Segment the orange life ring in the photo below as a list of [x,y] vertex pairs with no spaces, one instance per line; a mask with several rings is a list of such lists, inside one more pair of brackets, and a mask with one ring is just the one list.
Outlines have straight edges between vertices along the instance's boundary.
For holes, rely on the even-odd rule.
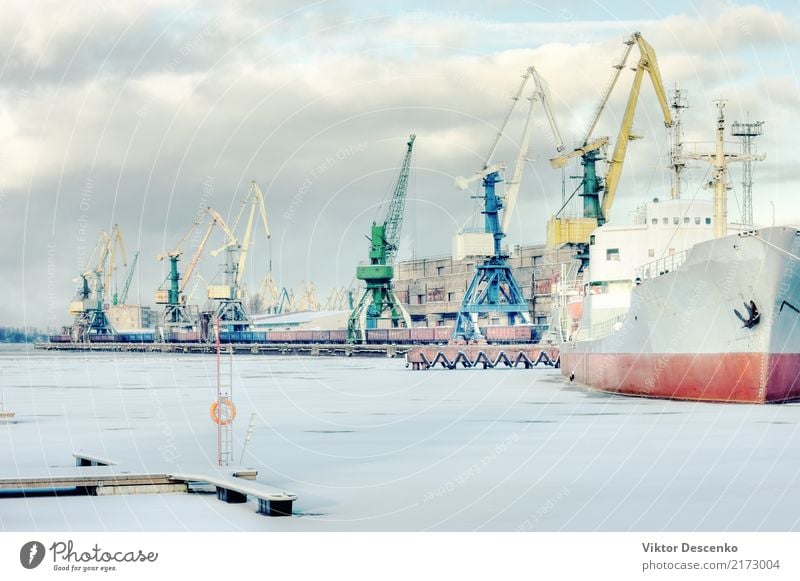
[[223,426],[230,424],[236,418],[236,407],[230,398],[223,398],[219,401],[219,405],[222,409],[222,418],[218,412],[218,402],[214,401],[211,405],[210,410],[210,415],[213,422]]

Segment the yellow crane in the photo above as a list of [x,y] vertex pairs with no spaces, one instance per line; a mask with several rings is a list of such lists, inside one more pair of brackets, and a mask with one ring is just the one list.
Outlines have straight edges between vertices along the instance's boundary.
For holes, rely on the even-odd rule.
[[70,314],[75,316],[72,329],[73,337],[77,340],[82,340],[90,333],[97,334],[114,333],[113,328],[106,317],[104,301],[110,292],[111,280],[117,267],[117,252],[121,252],[123,265],[126,264],[124,242],[120,227],[115,223],[110,234],[102,230],[88,260],[86,270],[80,274],[76,282],[80,281],[81,285],[74,300],[70,304],[69,310]]
[[280,292],[277,287],[273,279],[271,272],[267,271],[264,276],[257,292],[253,300],[253,304],[257,304],[261,307],[254,314],[266,313],[271,314],[276,312],[280,296]]
[[297,301],[296,310],[301,311],[316,311],[320,310],[320,303],[318,298],[315,284],[310,281],[307,283],[302,280],[297,295],[300,297]]
[[252,243],[257,214],[263,227],[266,238],[270,238],[264,195],[257,183],[252,181],[230,232],[236,232],[244,222],[244,232],[240,240],[234,236],[222,247],[212,252],[212,256],[226,250],[225,280],[223,284],[208,285],[208,298],[217,301],[215,317],[231,331],[245,331],[249,326],[249,317],[243,302],[244,296],[243,278],[246,270],[247,260]]
[[[644,74],[647,73],[651,81],[667,127],[672,126],[672,119],[654,48],[636,31],[625,42],[626,48],[604,93],[586,132],[581,146],[566,154],[552,159],[551,163],[554,168],[562,168],[573,158],[581,156],[583,168],[582,192],[583,202],[583,217],[577,218],[559,217],[569,199],[548,223],[548,247],[558,248],[567,244],[588,244],[591,231],[608,221],[611,209],[623,170],[628,142],[639,137],[632,133],[633,120]],[[593,133],[632,51],[634,46],[639,48],[639,59],[633,70],[635,74],[620,127],[604,182],[597,176],[595,164],[602,157],[600,152],[609,145],[608,137],[593,138]],[[600,201],[600,192],[604,190],[602,205]]]

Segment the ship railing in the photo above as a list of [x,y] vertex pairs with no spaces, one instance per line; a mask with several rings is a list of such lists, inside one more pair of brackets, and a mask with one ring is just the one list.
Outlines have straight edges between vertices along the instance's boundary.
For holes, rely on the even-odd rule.
[[590,339],[596,339],[602,338],[613,334],[618,329],[625,320],[627,316],[627,313],[623,313],[600,323],[594,324],[591,327]]
[[635,272],[637,281],[643,281],[649,279],[655,278],[673,271],[680,267],[683,264],[689,252],[685,250],[681,252],[672,254],[650,262],[638,267]]

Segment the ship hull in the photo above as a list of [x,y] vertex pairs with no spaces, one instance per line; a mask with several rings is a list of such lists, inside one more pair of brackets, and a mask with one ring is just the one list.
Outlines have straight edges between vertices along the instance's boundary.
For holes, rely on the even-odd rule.
[[[799,263],[800,235],[796,228],[778,227],[743,235],[735,235],[699,244],[691,249],[684,263],[675,271],[644,281],[632,290],[630,311],[615,332],[603,337],[566,342],[561,347],[561,373],[571,381],[599,390],[634,396],[717,402],[772,403],[800,400],[800,267]],[[753,317],[746,307],[752,302],[757,308]]]
[[800,399],[800,354],[727,353],[723,354],[633,354],[567,353],[561,352],[562,371],[573,381],[599,390],[634,396],[716,402],[745,403],[777,403]]

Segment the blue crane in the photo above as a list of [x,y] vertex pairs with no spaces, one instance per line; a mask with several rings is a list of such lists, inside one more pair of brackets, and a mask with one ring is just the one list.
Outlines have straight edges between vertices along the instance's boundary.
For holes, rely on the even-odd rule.
[[[478,340],[483,337],[480,319],[496,313],[506,316],[509,325],[531,324],[529,307],[508,263],[508,255],[503,251],[502,242],[510,225],[511,217],[516,203],[529,145],[532,128],[532,114],[536,103],[541,101],[560,152],[564,147],[552,110],[546,85],[534,67],[529,67],[522,76],[522,83],[512,99],[512,104],[489,151],[482,169],[468,178],[457,177],[456,186],[466,190],[470,183],[481,179],[484,194],[477,196],[481,198],[484,221],[483,233],[476,235],[481,249],[471,254],[484,257],[483,261],[476,265],[476,270],[459,307],[452,338],[458,340]],[[510,181],[504,178],[505,164],[501,162],[492,164],[492,160],[514,110],[529,80],[533,81],[534,88],[532,94],[526,98],[530,103],[514,170]],[[496,190],[496,185],[504,181],[508,185],[502,197]]]

